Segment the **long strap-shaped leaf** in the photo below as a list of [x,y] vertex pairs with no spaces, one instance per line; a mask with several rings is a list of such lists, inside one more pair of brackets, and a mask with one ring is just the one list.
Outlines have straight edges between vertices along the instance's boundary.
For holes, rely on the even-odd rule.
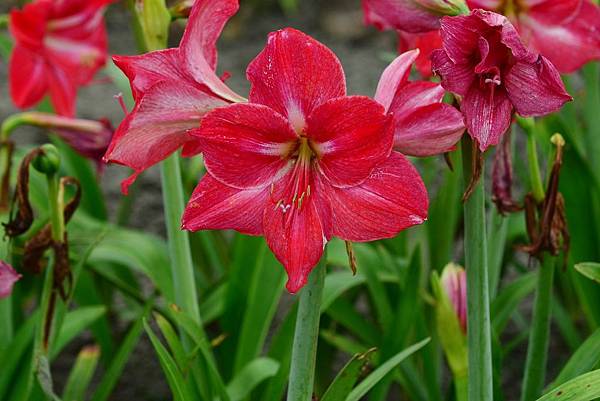
[[541,397],[536,401],[552,401],[556,400],[563,401],[590,401],[600,397],[600,369],[599,369],[574,378]]

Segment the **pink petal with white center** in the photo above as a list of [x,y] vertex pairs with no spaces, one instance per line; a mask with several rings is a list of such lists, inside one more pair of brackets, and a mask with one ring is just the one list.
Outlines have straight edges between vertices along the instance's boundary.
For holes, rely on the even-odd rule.
[[190,139],[189,130],[199,128],[201,118],[210,110],[227,105],[226,102],[182,82],[162,81],[150,88],[138,102],[135,108],[120,125],[112,140],[104,159],[105,162],[115,162],[129,167],[135,170],[134,176],[124,184],[122,192],[127,193],[127,187],[140,172],[161,161],[177,150]]
[[217,109],[206,115],[202,121],[200,129],[192,134],[200,140],[200,147],[203,153],[206,167],[213,177],[227,185],[242,189],[246,189],[266,186],[281,177],[290,166],[289,158],[294,151],[298,137],[286,119],[268,107],[258,104],[240,103]]
[[506,75],[504,84],[506,88],[508,95],[515,108],[517,113],[525,117],[545,115],[559,110],[565,103],[573,99],[566,91],[560,76],[558,72],[552,64],[544,57],[540,56],[537,62],[532,64],[528,63],[517,62],[509,71]]
[[576,71],[587,62],[600,59],[600,7],[591,3],[589,0],[584,0],[579,13],[568,22],[560,25],[550,23],[546,13],[532,11],[520,19],[522,28],[529,40],[529,44],[550,60],[561,73],[570,73]]
[[72,117],[75,115],[75,106],[77,91],[76,83],[71,80],[77,75],[68,70],[64,70],[54,65],[50,65],[48,69],[50,73],[50,77],[48,81],[51,102],[57,114],[65,116]]
[[136,100],[153,85],[161,81],[187,81],[191,83],[192,79],[181,67],[178,49],[166,49],[135,56],[113,56],[113,60],[116,66],[120,68],[129,79],[134,97]]
[[432,52],[432,72],[442,78],[441,85],[447,90],[462,96],[465,96],[475,79],[474,69],[474,65],[465,62],[458,64],[454,63],[448,56],[445,50],[439,49]]
[[424,157],[444,153],[453,149],[455,144],[459,141],[465,130],[463,116],[456,108],[444,103],[435,103],[415,109],[412,113],[395,120],[394,148],[403,154]]
[[433,82],[419,81],[406,83],[396,94],[388,110],[389,112],[393,113],[395,118],[398,119],[410,114],[417,108],[435,103],[440,103],[445,95],[445,90],[441,85]]
[[439,28],[439,15],[425,9],[416,4],[414,0],[362,0],[364,15],[366,24],[371,24],[381,30],[386,29],[393,29],[416,33],[431,31]]
[[412,65],[419,55],[419,49],[408,51],[400,55],[383,71],[378,84],[374,99],[384,106],[386,111],[389,109],[391,103],[399,88],[406,84],[411,70]]
[[9,76],[10,92],[13,103],[20,108],[27,108],[32,106],[42,99],[48,88],[48,77],[49,73],[44,60],[41,57],[22,46],[16,45],[11,55],[9,66]]
[[386,115],[383,107],[372,99],[362,96],[352,96],[333,99],[316,108],[307,121],[307,137],[314,144],[320,170],[334,186],[343,187],[357,185],[368,177],[373,168],[386,160],[391,150],[393,142],[393,122],[391,116]]
[[0,261],[0,298],[8,297],[11,293],[15,282],[21,278],[21,275],[16,272],[9,264],[3,261]]
[[198,83],[206,85],[212,91],[225,99],[236,102],[245,100],[229,88],[215,73],[217,57],[216,43],[226,22],[236,13],[239,7],[238,0],[197,0],[192,7],[187,26],[180,44],[181,61],[185,68]]
[[288,118],[296,131],[300,133],[305,127],[306,120],[310,114],[316,107],[330,99],[343,96],[346,92],[345,79],[341,64],[333,52],[322,44],[304,33],[291,28],[287,28],[269,34],[267,45],[263,50],[250,64],[247,69],[247,77],[251,84],[249,98],[251,102],[267,105]]
[[481,87],[475,82],[464,98],[461,104],[461,109],[465,117],[467,128],[470,135],[478,142],[480,150],[484,151],[490,146],[498,144],[501,136],[507,131],[510,126],[512,115],[513,106],[503,87],[490,84]]
[[426,189],[417,171],[403,155],[393,151],[387,161],[373,170],[369,178],[362,184],[356,187],[344,188],[329,187],[327,191],[331,206],[333,235],[344,240],[361,242],[393,237],[403,230],[411,226],[422,223],[427,219],[428,197]]
[[290,293],[295,293],[304,286],[311,271],[321,258],[325,246],[331,235],[331,212],[327,203],[322,198],[323,194],[318,191],[320,178],[311,173],[305,179],[312,188],[311,193],[304,192],[303,200],[298,203],[298,198],[294,197],[298,178],[297,174],[292,171],[273,186],[274,190],[271,195],[271,203],[265,207],[263,219],[263,231],[269,247],[277,258],[283,265],[288,275],[286,287]]
[[207,230],[233,229],[245,234],[262,235],[263,213],[269,199],[269,188],[246,190],[241,190],[224,185],[207,173],[200,181],[193,193],[185,209],[182,219],[182,228],[190,231]]

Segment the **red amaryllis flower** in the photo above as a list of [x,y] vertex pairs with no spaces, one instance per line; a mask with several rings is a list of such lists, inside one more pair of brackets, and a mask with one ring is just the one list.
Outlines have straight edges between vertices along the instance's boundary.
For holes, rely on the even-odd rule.
[[4,298],[9,296],[11,294],[14,283],[20,279],[21,275],[16,272],[9,264],[4,261],[0,261],[0,298]]
[[444,15],[458,15],[468,10],[464,0],[361,0],[366,24],[372,24],[379,29],[399,29],[413,33],[420,33],[438,29],[440,17]]
[[575,71],[588,61],[600,58],[600,7],[588,0],[467,0],[470,8],[481,8],[500,13],[506,15],[516,27],[524,41],[529,47],[547,57],[557,68],[560,72],[567,73]]
[[16,42],[10,61],[9,70],[10,91],[13,102],[18,108],[25,108],[35,105],[48,93],[57,113],[68,116],[74,116],[77,88],[90,82],[97,70],[104,65],[107,54],[107,39],[102,14],[105,6],[113,0],[36,0],[20,10],[12,10],[10,16],[10,30]]
[[216,42],[225,23],[238,9],[238,0],[199,0],[194,3],[185,32],[178,48],[155,51],[139,56],[113,56],[114,62],[129,78],[136,103],[133,110],[119,126],[104,158],[105,162],[114,162],[133,168],[134,174],[122,182],[122,191],[126,193],[129,186],[142,171],[161,161],[183,146],[183,154],[188,156],[198,154],[197,141],[188,132],[198,127],[200,120],[209,110],[245,99],[236,94],[221,81],[215,72],[217,60]]
[[420,50],[419,55],[415,61],[415,66],[420,75],[425,79],[432,77],[431,64],[431,55],[434,50],[441,48],[442,44],[441,37],[438,29],[436,30],[420,34],[414,34],[399,30],[398,31],[398,52],[401,53],[414,49]]
[[408,82],[411,65],[419,58],[419,50],[412,50],[397,57],[386,69],[381,76],[375,97],[377,101],[385,107],[386,112],[393,115],[394,123],[394,148],[404,154],[414,156],[429,156],[450,151],[461,137],[465,129],[463,116],[456,108],[442,102],[445,91],[440,84],[422,81]]
[[558,71],[546,58],[527,49],[522,43],[516,30],[504,16],[483,10],[474,10],[470,16],[443,17],[441,23],[442,49],[435,50],[432,55],[432,69],[442,77],[442,87],[461,96],[461,109],[465,117],[469,133],[478,143],[482,152],[491,145],[495,145],[510,126],[513,109],[522,116],[540,116],[556,111],[566,102],[572,99],[566,92]]
[[268,245],[288,272],[287,289],[294,294],[305,284],[307,277],[322,255],[325,244],[332,236],[351,241],[368,241],[395,236],[401,230],[424,221],[427,214],[427,192],[417,171],[401,154],[393,151],[393,120],[385,112],[384,107],[373,100],[362,96],[346,96],[345,78],[340,62],[328,48],[301,32],[289,28],[270,34],[266,48],[248,65],[247,76],[251,84],[249,103],[235,104],[209,112],[202,120],[200,129],[191,133],[199,138],[207,171],[195,190],[184,212],[182,227],[189,230],[214,229],[233,229],[251,235],[265,235]]

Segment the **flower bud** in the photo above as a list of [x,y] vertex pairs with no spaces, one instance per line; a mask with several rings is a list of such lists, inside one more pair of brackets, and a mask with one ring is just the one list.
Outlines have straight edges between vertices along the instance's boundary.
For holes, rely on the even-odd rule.
[[9,296],[11,294],[14,283],[20,279],[21,275],[16,272],[9,264],[3,261],[0,261],[0,298],[4,298]]
[[469,9],[467,5],[464,0],[414,0],[416,4],[429,10],[436,13],[453,16],[463,14],[469,14]]
[[26,124],[51,129],[76,151],[83,156],[88,158],[96,162],[97,166],[101,166],[101,160],[113,136],[114,130],[109,121],[104,119],[98,121],[94,120],[77,119],[59,116],[50,113],[34,112],[22,113],[22,119],[21,124]]
[[153,50],[162,49],[167,47],[168,32],[171,19],[171,15],[166,7],[165,0],[135,0],[134,9],[140,33],[143,38],[147,50]]
[[43,144],[40,148],[42,152],[38,156],[33,159],[32,163],[35,169],[44,174],[48,175],[52,175],[56,173],[59,169],[60,165],[60,156],[55,146],[51,144]]
[[458,319],[463,333],[466,333],[466,272],[462,267],[452,263],[446,265],[442,273],[440,281],[444,291],[451,303]]

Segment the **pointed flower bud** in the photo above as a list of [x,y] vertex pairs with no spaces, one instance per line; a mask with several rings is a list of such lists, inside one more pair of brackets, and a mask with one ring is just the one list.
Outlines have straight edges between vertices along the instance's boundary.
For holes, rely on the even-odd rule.
[[0,261],[0,298],[8,297],[11,293],[13,288],[14,283],[20,279],[21,275],[16,272],[9,264],[3,261]]
[[167,46],[168,32],[171,19],[171,15],[167,8],[164,0],[136,0],[134,4],[133,10],[136,16],[136,28],[144,41],[146,49],[152,50],[163,49]]
[[114,130],[109,121],[105,119],[99,120],[73,119],[75,118],[64,117],[48,113],[36,112],[26,112],[19,115],[19,125],[31,125],[44,128],[51,129],[81,155],[95,161],[98,167],[103,166],[100,162],[113,136]]
[[442,273],[440,280],[443,290],[450,301],[453,307],[460,324],[463,333],[466,333],[466,272],[461,266],[451,263],[446,265]]

